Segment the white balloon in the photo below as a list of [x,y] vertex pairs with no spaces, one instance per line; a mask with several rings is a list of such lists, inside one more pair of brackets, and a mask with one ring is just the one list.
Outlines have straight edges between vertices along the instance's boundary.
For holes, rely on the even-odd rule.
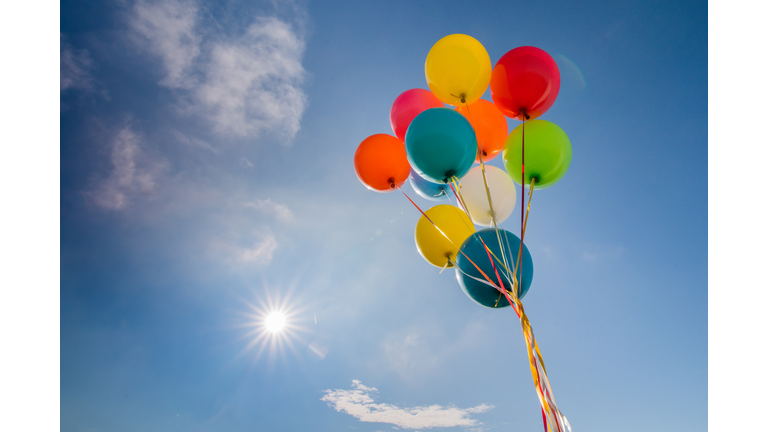
[[[489,204],[481,167],[478,165],[470,170],[461,180],[461,194],[474,223],[481,226],[492,226],[491,206]],[[485,171],[493,209],[498,224],[510,217],[516,205],[516,195],[515,184],[509,175],[503,170],[494,166],[485,165]]]

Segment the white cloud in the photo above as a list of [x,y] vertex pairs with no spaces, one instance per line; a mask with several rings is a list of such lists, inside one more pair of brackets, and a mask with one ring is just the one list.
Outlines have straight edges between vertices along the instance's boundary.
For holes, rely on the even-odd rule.
[[196,32],[198,7],[194,1],[172,0],[165,0],[154,2],[150,2],[143,0],[137,0],[133,8],[133,13],[129,19],[129,24],[133,31],[133,36],[138,45],[160,58],[163,64],[165,73],[160,83],[165,86],[172,88],[186,88],[192,86],[192,79],[189,74],[194,60],[200,53],[201,38]]
[[271,201],[271,198],[263,200],[258,200],[251,202],[244,203],[244,207],[249,207],[274,217],[279,221],[285,223],[293,222],[295,218],[292,211],[285,205]]
[[307,97],[302,88],[306,73],[301,63],[305,46],[304,41],[289,24],[274,17],[258,17],[241,36],[231,37],[221,33],[202,34],[199,24],[198,7],[193,1],[177,0],[162,0],[151,4],[144,0],[136,0],[129,22],[136,42],[161,60],[166,71],[159,84],[176,89],[187,89],[180,95],[186,102],[184,112],[204,117],[218,134],[239,137],[252,136],[267,132],[275,135],[284,143],[289,143],[299,130],[302,116],[307,103]]
[[245,249],[241,250],[239,258],[240,261],[246,263],[255,263],[261,265],[266,265],[271,262],[274,252],[278,245],[276,239],[272,233],[268,232],[261,241],[255,243],[253,247],[249,249]]
[[284,131],[280,134],[283,138],[292,139],[298,131],[307,98],[300,86],[304,81],[305,72],[300,60],[304,50],[304,42],[294,33],[289,25],[275,18],[258,18],[242,37],[236,40],[212,44],[210,62],[204,66],[205,79],[195,89],[194,96],[198,104],[195,109],[208,117],[217,132],[238,136],[257,134],[265,130]]
[[439,405],[423,406],[411,408],[399,408],[390,404],[376,404],[370,393],[379,391],[375,388],[367,387],[357,380],[352,380],[352,390],[337,389],[323,391],[326,393],[320,400],[325,401],[339,412],[343,411],[364,422],[387,423],[407,429],[427,429],[436,427],[475,426],[481,424],[475,419],[470,418],[470,414],[474,414],[486,412],[493,408],[493,405],[483,404],[471,408],[465,409],[454,407],[443,407]]
[[122,209],[129,205],[131,197],[139,195],[154,195],[157,191],[157,179],[166,166],[166,162],[148,156],[145,151],[140,136],[127,125],[117,132],[109,145],[110,151],[110,160],[112,167],[107,177],[96,182],[86,194],[91,196],[95,204],[105,209],[114,210]]
[[65,35],[60,33],[60,93],[70,89],[89,90],[93,90],[93,78],[91,74],[94,64],[87,50],[75,50],[66,40]]
[[188,146],[197,147],[205,149],[210,151],[213,153],[218,153],[218,150],[208,143],[199,139],[187,135],[175,129],[171,129],[171,133],[179,142]]
[[253,164],[250,160],[243,156],[241,156],[239,160],[239,162],[242,166],[250,168],[253,168]]

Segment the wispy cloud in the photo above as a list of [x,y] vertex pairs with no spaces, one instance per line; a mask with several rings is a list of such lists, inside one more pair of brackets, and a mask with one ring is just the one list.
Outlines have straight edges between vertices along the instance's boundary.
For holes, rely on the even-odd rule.
[[199,23],[199,8],[193,0],[166,0],[150,3],[145,0],[136,0],[129,20],[135,42],[161,61],[165,70],[160,84],[173,89],[185,89],[182,98],[185,102],[184,112],[205,118],[217,134],[238,137],[252,136],[269,132],[286,145],[294,138],[300,127],[300,123],[308,98],[301,87],[307,74],[301,63],[305,47],[304,40],[289,24],[274,17],[258,17],[241,35],[232,37],[221,33],[202,33]]
[[132,129],[130,125],[126,125],[116,133],[109,145],[111,167],[108,177],[96,180],[86,195],[90,195],[97,206],[110,210],[119,210],[128,206],[132,198],[139,195],[154,195],[157,191],[157,180],[161,172],[165,170],[167,165],[164,160],[150,157],[146,153],[141,137]]
[[261,241],[255,243],[253,247],[251,248],[241,250],[239,258],[240,262],[247,263],[255,263],[261,265],[266,265],[271,262],[274,252],[278,245],[275,237],[272,232],[268,232]]
[[94,88],[94,80],[91,72],[94,67],[94,63],[87,50],[81,49],[79,50],[75,49],[68,43],[64,34],[60,33],[60,92],[64,92],[70,89],[91,90]]
[[241,165],[248,168],[253,168],[253,164],[250,160],[243,156],[241,156],[239,160],[240,165]]
[[365,386],[358,380],[352,380],[352,390],[337,389],[323,391],[326,393],[320,400],[325,401],[339,412],[343,411],[364,422],[388,423],[406,429],[426,429],[438,427],[442,428],[460,426],[469,427],[481,424],[478,420],[470,418],[470,414],[475,414],[487,412],[495,406],[483,404],[471,408],[463,409],[455,407],[444,407],[439,405],[423,406],[411,408],[399,408],[390,404],[376,404],[370,394],[379,391],[375,388]]
[[176,140],[181,143],[188,146],[202,148],[210,151],[213,153],[218,153],[218,150],[209,143],[191,136],[190,136],[175,129],[170,129],[171,133]]
[[274,202],[270,198],[262,200],[258,200],[251,202],[244,203],[244,206],[255,209],[265,214],[272,216],[279,221],[285,223],[293,222],[295,218],[292,211],[286,205]]
[[129,21],[133,38],[137,45],[159,58],[163,64],[164,75],[159,84],[172,88],[183,88],[192,86],[191,67],[195,59],[200,53],[201,38],[197,31],[197,19],[198,7],[195,1],[171,0],[165,0],[153,2],[142,0],[136,0]]

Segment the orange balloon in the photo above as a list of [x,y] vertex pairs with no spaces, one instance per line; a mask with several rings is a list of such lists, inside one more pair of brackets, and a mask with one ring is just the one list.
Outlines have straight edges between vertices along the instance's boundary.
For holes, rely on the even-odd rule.
[[[469,120],[475,131],[483,162],[488,162],[502,151],[506,141],[508,133],[508,127],[505,115],[491,102],[483,99],[478,100],[468,105],[460,105],[455,109]],[[479,154],[475,160],[480,161]]]
[[410,173],[411,169],[407,159],[404,143],[392,135],[382,134],[376,134],[364,139],[358,147],[354,157],[354,163],[355,171],[360,181],[371,190],[378,192],[390,192],[403,185]]

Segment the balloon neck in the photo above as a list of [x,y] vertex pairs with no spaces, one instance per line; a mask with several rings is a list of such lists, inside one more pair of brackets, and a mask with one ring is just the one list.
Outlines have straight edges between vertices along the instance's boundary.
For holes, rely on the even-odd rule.
[[461,94],[460,96],[461,100],[460,98],[461,103],[466,103],[466,99],[465,94]]
[[518,116],[520,120],[529,120],[530,118],[530,117],[524,108],[522,108]]
[[390,187],[390,189],[394,189],[396,188],[396,184],[395,183],[394,178],[389,178],[388,180]]
[[455,174],[456,173],[452,170],[450,170],[445,173],[445,177],[446,176],[443,180],[443,184],[444,183],[448,184],[454,176]]

